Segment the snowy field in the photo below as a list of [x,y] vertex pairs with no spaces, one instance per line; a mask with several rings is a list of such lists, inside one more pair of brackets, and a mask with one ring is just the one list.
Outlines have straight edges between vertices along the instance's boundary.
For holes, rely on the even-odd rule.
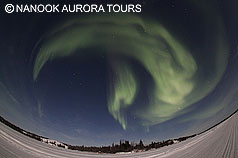
[[0,124],[0,158],[43,158],[47,157],[64,158],[93,158],[97,157],[106,158],[126,157],[135,158],[143,157],[148,158],[162,157],[181,158],[238,158],[238,114],[236,113],[230,118],[224,122],[212,129],[202,134],[179,143],[175,144],[165,147],[144,152],[132,153],[108,154],[101,154],[84,152],[76,151],[71,150],[57,147],[35,140],[15,131],[12,129],[1,123]]

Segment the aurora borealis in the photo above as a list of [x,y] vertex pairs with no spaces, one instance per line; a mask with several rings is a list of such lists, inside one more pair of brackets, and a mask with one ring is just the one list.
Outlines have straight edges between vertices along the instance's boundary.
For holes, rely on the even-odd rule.
[[[0,29],[4,32],[10,32],[10,36],[3,32],[1,48],[2,48],[0,70],[0,107],[1,111],[0,115],[5,117],[17,124],[40,134],[76,144],[107,144],[122,139],[138,140],[143,139],[148,142],[157,139],[162,139],[172,137],[202,130],[225,117],[237,107],[238,98],[238,88],[236,84],[238,77],[236,70],[237,66],[237,52],[236,47],[237,37],[226,29],[238,32],[234,29],[237,24],[233,19],[226,18],[229,11],[220,9],[220,4],[212,0],[206,6],[203,2],[185,1],[179,2],[145,2],[142,13],[82,14],[58,15],[54,17],[47,15],[42,15],[28,20],[24,15],[17,15],[10,18],[23,20],[18,28],[9,24],[15,23],[19,20],[6,22]],[[229,6],[232,4],[224,1],[222,5]],[[149,9],[157,6],[159,9]],[[96,131],[101,131],[98,137]]]
[[[215,65],[214,71],[218,70],[216,74],[209,79],[212,84],[208,87],[204,87],[198,88],[197,82],[195,76],[198,67],[196,61],[190,52],[181,44],[162,26],[158,23],[154,22],[146,21],[136,16],[127,16],[98,17],[87,17],[66,23],[60,30],[51,34],[54,38],[47,37],[46,42],[42,44],[34,65],[34,79],[36,79],[40,71],[48,60],[52,60],[56,58],[68,56],[80,52],[75,50],[90,47],[102,47],[106,53],[121,53],[124,55],[129,56],[139,61],[145,68],[151,76],[155,85],[154,89],[151,89],[151,95],[150,105],[141,113],[136,110],[137,116],[143,118],[144,122],[149,125],[154,125],[174,117],[179,112],[188,106],[201,99],[209,93],[216,85],[222,76],[226,66],[227,56],[223,52],[227,51],[225,41],[222,42],[222,49],[216,51],[214,58],[219,65]],[[132,105],[134,99],[135,99],[138,88],[137,78],[132,72],[127,64],[120,61],[115,67],[116,75],[114,83],[115,85],[109,97],[108,109],[115,119],[119,121],[123,128],[126,129],[126,120],[121,112],[124,109]],[[103,25],[104,30],[98,29],[102,23],[108,23],[108,25]],[[117,37],[111,41],[107,39],[113,35]],[[132,26],[142,27],[140,31]],[[221,54],[222,58],[215,59]],[[218,38],[224,38],[221,34]],[[197,89],[198,92],[193,92]],[[82,27],[79,25],[86,25]],[[192,97],[192,99],[186,99]]]

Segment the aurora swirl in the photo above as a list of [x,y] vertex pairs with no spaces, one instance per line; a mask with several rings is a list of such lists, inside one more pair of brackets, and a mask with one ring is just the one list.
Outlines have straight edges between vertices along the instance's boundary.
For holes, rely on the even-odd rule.
[[[215,73],[201,79],[201,69],[205,68],[200,65],[199,61],[190,49],[181,41],[180,41],[161,24],[154,20],[132,15],[111,15],[103,16],[97,15],[88,17],[79,17],[63,22],[52,31],[44,35],[38,43],[39,49],[34,65],[33,77],[35,81],[47,62],[60,58],[67,57],[79,53],[84,53],[79,50],[86,49],[92,47],[103,49],[106,55],[118,55],[127,56],[139,62],[149,74],[153,80],[154,87],[150,91],[148,104],[134,111],[133,114],[139,118],[142,125],[147,127],[158,124],[190,111],[189,107],[205,97],[214,89],[221,78],[225,70],[227,62],[227,56],[224,52],[228,51],[222,30],[215,43],[220,43],[219,48],[216,48],[211,54],[214,60],[211,64]],[[127,61],[123,61],[113,58],[110,62],[112,63],[114,80],[109,87],[111,87],[108,99],[108,110],[115,120],[119,122],[125,130],[127,127],[126,110],[131,106],[137,107],[133,103],[143,84],[138,82],[139,78],[134,72],[135,70]],[[209,80],[209,86],[205,83]]]

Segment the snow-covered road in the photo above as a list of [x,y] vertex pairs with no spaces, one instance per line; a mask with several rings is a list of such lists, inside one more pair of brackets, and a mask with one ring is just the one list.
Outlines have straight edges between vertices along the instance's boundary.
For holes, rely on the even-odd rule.
[[152,158],[159,157],[192,158],[238,158],[238,115],[236,112],[232,117],[227,120],[214,128],[202,134],[179,143],[175,144],[165,147],[144,152],[133,153],[113,154],[102,154],[83,152],[70,150],[49,145],[45,143],[35,140],[15,131],[12,129],[1,123],[0,124],[0,158],[36,158],[40,157],[42,158],[46,157],[65,158],[92,158],[97,157],[109,158],[124,157],[137,158],[141,157]]

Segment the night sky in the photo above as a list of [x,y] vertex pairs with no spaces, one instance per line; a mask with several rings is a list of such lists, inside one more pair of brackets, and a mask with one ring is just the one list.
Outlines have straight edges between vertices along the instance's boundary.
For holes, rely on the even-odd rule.
[[[4,12],[5,2],[0,7],[0,99],[0,115],[17,126],[34,133],[71,144],[86,145],[109,145],[122,139],[137,142],[141,139],[146,143],[198,133],[219,122],[238,108],[238,31],[237,2],[233,0],[199,0],[149,0],[144,1],[134,0],[126,3],[142,4],[142,13],[42,13],[16,13],[8,14]],[[79,3],[89,3],[106,4],[110,1],[72,1],[72,4]],[[52,4],[57,3],[57,1],[51,1]],[[119,4],[126,4],[124,0]],[[64,4],[70,4],[66,0]]]

